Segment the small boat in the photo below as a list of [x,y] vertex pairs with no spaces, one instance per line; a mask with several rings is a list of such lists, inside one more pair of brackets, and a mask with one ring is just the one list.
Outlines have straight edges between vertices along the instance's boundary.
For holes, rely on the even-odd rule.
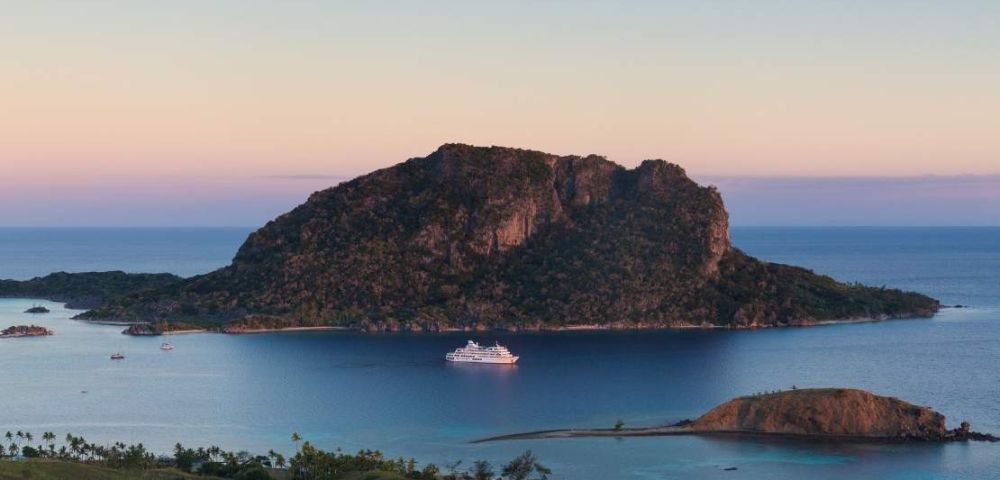
[[168,342],[165,342],[161,344],[161,350],[165,350],[169,351],[174,349],[174,345]]
[[498,343],[490,347],[483,347],[470,339],[465,347],[461,347],[445,355],[445,360],[452,362],[484,363],[499,364],[514,364],[520,357],[511,354],[508,349]]
[[125,359],[125,355],[124,354],[120,352],[115,352],[117,353],[114,353],[109,357],[113,360],[120,360]]

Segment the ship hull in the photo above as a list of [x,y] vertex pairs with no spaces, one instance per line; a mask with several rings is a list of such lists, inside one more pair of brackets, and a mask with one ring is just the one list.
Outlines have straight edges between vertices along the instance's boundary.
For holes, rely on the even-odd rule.
[[471,363],[494,364],[509,364],[511,365],[516,363],[519,357],[501,358],[480,358],[474,357],[468,358],[452,356],[453,355],[447,355],[445,359],[449,362],[460,363]]

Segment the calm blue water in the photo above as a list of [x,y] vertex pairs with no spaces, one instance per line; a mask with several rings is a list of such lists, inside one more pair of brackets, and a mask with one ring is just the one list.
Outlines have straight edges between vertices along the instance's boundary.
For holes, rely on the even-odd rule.
[[207,272],[228,264],[251,230],[243,227],[221,228],[0,228],[0,278],[28,279],[57,271],[79,272],[113,270],[122,270],[133,273],[168,272],[183,276],[189,276]]
[[[159,351],[161,339],[124,337],[117,327],[85,325],[67,319],[74,313],[47,302],[54,314],[33,318],[21,313],[33,300],[0,300],[0,326],[34,321],[55,329],[57,336],[0,341],[0,428],[82,434],[90,439],[140,441],[166,452],[175,441],[196,444],[215,443],[231,449],[293,449],[287,437],[294,430],[324,447],[373,448],[442,464],[461,459],[505,460],[530,447],[561,478],[599,479],[836,478],[940,479],[997,478],[1000,473],[1000,446],[980,443],[941,445],[860,445],[800,444],[689,437],[547,440],[468,444],[474,438],[516,431],[573,426],[610,426],[620,417],[629,425],[658,424],[692,417],[735,395],[790,386],[855,386],[929,405],[946,414],[952,424],[967,418],[977,430],[1000,432],[1000,229],[753,229],[733,229],[734,242],[749,253],[774,261],[803,265],[841,279],[922,290],[949,303],[971,304],[974,308],[946,310],[934,319],[777,330],[747,331],[476,335],[477,340],[506,342],[523,358],[515,368],[447,365],[440,355],[465,341],[466,335],[364,335],[349,333],[288,333],[240,336],[202,334],[173,336],[174,352]],[[62,270],[111,269],[169,271],[190,275],[226,263],[241,241],[234,231],[160,232],[185,239],[131,246],[127,240],[102,241],[118,235],[150,239],[149,231],[47,231],[48,257],[63,259]],[[39,248],[28,232],[0,231],[0,277],[30,277],[53,265],[30,260]],[[129,358],[112,363],[106,355],[120,348]],[[81,259],[52,245],[89,253]]]

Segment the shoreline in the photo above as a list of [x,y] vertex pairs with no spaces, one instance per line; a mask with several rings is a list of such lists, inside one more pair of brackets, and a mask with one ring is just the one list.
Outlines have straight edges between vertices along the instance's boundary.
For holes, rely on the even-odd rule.
[[174,330],[170,331],[162,332],[162,335],[180,335],[184,334],[207,333],[213,333],[207,329],[182,329],[180,330]]
[[110,320],[102,320],[80,319],[71,317],[70,319],[75,321],[97,325],[122,326],[130,326],[138,323],[142,324],[148,322],[133,322]]
[[[289,332],[328,331],[354,331],[358,330],[350,327],[334,326],[305,326],[301,327],[265,328],[225,331],[225,329],[197,328],[192,328],[173,330],[169,330],[158,332],[158,335],[176,335],[206,333],[214,333],[235,335]],[[85,323],[97,325],[117,326],[150,325],[150,322],[134,322],[110,320],[74,319],[73,320]],[[142,335],[126,334],[132,336],[153,336],[151,335]]]
[[[653,325],[647,324],[623,325],[619,323],[548,326],[483,328],[479,327],[450,327],[418,330],[410,328],[384,329],[375,329],[358,326],[295,326],[275,328],[235,329],[228,331],[226,325],[198,328],[190,328],[159,332],[164,335],[201,333],[249,334],[292,332],[331,331],[356,332],[370,334],[418,334],[467,333],[475,334],[488,333],[514,334],[537,333],[582,332],[666,331],[715,330],[750,330],[858,324],[888,321],[930,319],[938,315],[939,311],[929,314],[916,312],[908,315],[797,321],[785,324],[718,325],[712,324],[689,324]],[[150,324],[150,322],[139,322],[124,320],[79,318],[75,315],[72,320],[99,325],[119,326],[126,327],[137,324]],[[969,306],[956,307],[942,305],[941,310],[958,308],[971,310]],[[64,303],[64,309],[77,310],[68,305]],[[38,300],[31,298],[23,298],[27,300]]]
[[336,331],[351,331],[355,330],[349,327],[333,326],[312,326],[308,327],[305,326],[301,327],[267,328],[265,328],[238,330],[227,331],[223,329],[217,332],[220,333],[235,335],[250,334],[277,333],[283,332]]
[[582,428],[541,430],[501,435],[473,440],[468,443],[474,444],[498,441],[551,439],[564,438],[597,437],[612,437],[670,436],[693,435],[700,433],[683,426],[676,424],[664,426],[623,428],[618,430],[607,428],[594,428],[590,429]]
[[541,430],[501,435],[473,440],[467,443],[474,444],[502,441],[559,439],[568,438],[592,438],[599,437],[610,438],[664,436],[686,436],[693,435],[702,436],[741,437],[760,440],[780,440],[798,442],[827,442],[885,444],[930,443],[945,443],[975,441],[994,443],[1000,439],[990,434],[969,431],[964,438],[955,436],[938,439],[903,438],[853,435],[804,434],[790,433],[776,433],[728,430],[696,430],[688,427],[688,420],[671,425],[646,427],[623,428],[619,430],[608,428],[580,428]]
[[[772,329],[820,327],[884,322],[889,321],[931,319],[936,315],[924,315],[858,318],[830,320],[773,325],[751,325],[743,326],[700,324],[650,325],[634,325],[624,326],[612,324],[596,324],[549,327],[517,328],[497,328],[451,327],[434,330],[394,329],[371,329],[355,326],[295,326],[274,328],[228,329],[226,325],[214,327],[180,329],[159,332],[163,334],[218,333],[235,335],[292,332],[336,331],[370,334],[454,334],[459,333],[482,334],[494,333],[505,334],[533,334],[587,332],[627,332],[713,330],[746,331]],[[72,318],[77,321],[99,325],[121,326],[126,327],[138,324],[132,321],[82,319]],[[150,322],[137,322],[148,325]]]

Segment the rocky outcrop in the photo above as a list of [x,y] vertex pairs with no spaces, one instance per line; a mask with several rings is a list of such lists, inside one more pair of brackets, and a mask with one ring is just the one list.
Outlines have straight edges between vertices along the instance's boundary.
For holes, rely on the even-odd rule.
[[853,389],[802,389],[774,393],[740,397],[719,405],[690,424],[689,428],[695,431],[790,435],[796,435],[893,439],[943,440],[953,433],[946,429],[945,416],[926,407],[919,406],[894,398],[875,395],[869,392]]
[[12,326],[0,331],[0,338],[19,337],[42,336],[53,335],[52,331],[44,327],[33,325],[20,325],[16,326]]
[[886,317],[934,314],[938,302],[921,295],[842,284],[804,270],[758,262],[730,246],[727,215],[718,191],[692,182],[680,166],[652,159],[630,170],[598,156],[558,156],[529,150],[449,144],[422,158],[416,158],[316,193],[303,204],[251,234],[228,267],[169,286],[120,297],[82,316],[88,318],[238,324],[250,316],[277,318],[290,325],[341,325],[373,330],[421,330],[502,328],[519,330],[585,325],[636,328],[706,325],[753,327],[804,324],[841,318]]
[[156,325],[145,323],[136,323],[131,325],[122,331],[122,334],[136,336],[158,336],[164,333],[158,329]]
[[40,306],[36,305],[26,309],[24,313],[35,314],[39,314],[50,313],[50,310],[43,306]]
[[934,442],[961,441],[979,441],[998,442],[1000,438],[987,433],[972,432],[969,422],[962,422],[958,429],[946,430],[945,416],[926,407],[917,406],[895,398],[880,396],[862,390],[838,388],[796,390],[740,397],[721,404],[694,421],[686,420],[672,425],[631,428],[622,428],[621,423],[612,428],[591,428],[548,430],[504,435],[477,440],[472,443],[502,440],[544,439],[584,437],[665,436],[706,434],[717,435],[764,436],[830,441],[873,442],[923,441]]

